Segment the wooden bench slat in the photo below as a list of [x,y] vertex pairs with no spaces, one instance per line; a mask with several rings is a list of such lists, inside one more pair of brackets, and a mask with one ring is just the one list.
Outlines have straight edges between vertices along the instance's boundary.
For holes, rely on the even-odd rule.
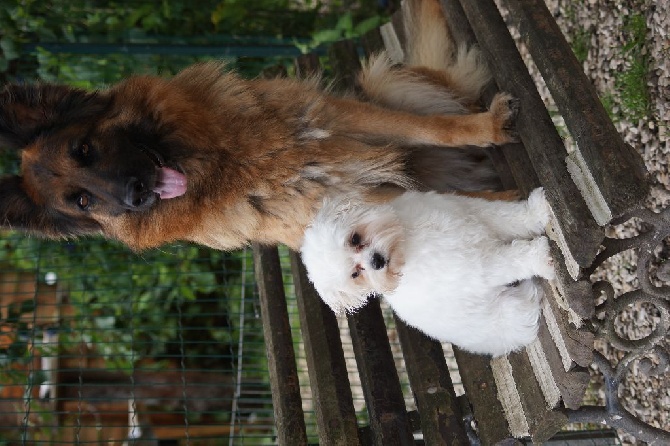
[[[588,170],[587,177],[595,183],[582,192],[585,197],[592,197],[592,200],[603,199],[604,203],[594,203],[591,207],[600,225],[606,224],[614,217],[619,217],[638,205],[647,196],[648,190],[645,168],[639,155],[622,139],[601,103],[591,82],[584,73],[582,66],[574,55],[564,36],[543,0],[505,0],[504,2],[518,25],[521,36],[544,80],[571,134],[577,143],[580,160],[572,159]],[[605,210],[607,215],[601,215],[597,209]]]
[[[361,444],[351,388],[337,318],[331,309],[321,300],[313,286],[309,281],[306,270],[298,253],[290,252],[291,267],[298,306],[307,364],[316,415],[320,444],[345,446]],[[319,57],[313,53],[299,56],[295,62],[297,77],[303,79],[318,75],[321,70]]]
[[374,298],[365,307],[353,314],[347,316],[355,355],[367,408],[370,419],[370,426],[373,444],[378,446],[395,445],[414,445],[412,430],[393,357],[380,305],[379,299]]
[[[519,122],[518,127],[525,145],[529,149],[527,133],[531,133],[529,154],[518,145],[502,148],[519,188],[526,192],[540,184],[539,175],[549,188],[562,187],[556,203],[548,193],[549,198],[561,226],[566,224],[560,219],[563,214],[571,216],[567,231],[562,227],[557,240],[562,237],[566,247],[561,250],[576,261],[568,273],[561,251],[553,250],[560,270],[558,288],[570,295],[559,297],[568,304],[577,305],[576,314],[582,316],[591,315],[594,307],[589,286],[585,288],[581,282],[573,282],[573,277],[579,274],[580,265],[589,265],[603,235],[584,202],[575,203],[580,194],[570,177],[563,161],[565,149],[556,131],[495,5],[482,3],[463,2],[463,8],[469,8],[470,19],[476,17],[478,34],[485,34],[485,42],[480,42],[485,52],[487,45],[494,45],[493,49],[488,48],[494,63],[509,69],[510,59],[515,59],[515,74],[499,76],[500,69],[495,74],[502,78],[501,87],[522,99],[522,119],[529,99],[533,110],[526,114],[526,126]],[[495,361],[508,363],[507,367],[496,367],[496,375],[503,388],[499,398],[506,402],[508,412],[516,410],[518,414],[508,414],[513,425],[509,428],[517,436],[527,432],[535,439],[547,439],[567,422],[565,417],[553,409],[557,403],[556,392],[569,404],[573,405],[583,397],[588,380],[588,373],[584,374],[582,368],[574,366],[574,361],[584,363],[591,357],[592,339],[576,343],[569,337],[575,333],[566,333],[564,325],[568,323],[563,309],[553,302],[548,308],[553,318],[558,318],[560,329],[555,329],[553,334],[559,333],[558,340],[565,346],[564,351],[569,359],[569,364],[566,368],[554,340],[545,324],[540,331],[540,340],[533,350],[522,351]],[[452,32],[457,40],[473,42],[474,34],[470,28],[465,13],[458,2],[443,2]],[[540,133],[535,131],[536,109],[542,117],[547,130]],[[576,251],[574,247],[585,241],[590,247],[586,250]],[[546,171],[559,169],[559,176],[547,177]],[[534,153],[537,149],[548,151],[551,156]],[[557,297],[548,291],[546,299],[554,301]],[[500,55],[501,45],[511,56]],[[526,96],[520,96],[513,88],[520,88]],[[487,91],[485,95],[489,100],[495,92]],[[551,369],[551,376],[537,376],[546,372]],[[530,161],[533,157],[541,159],[540,168],[536,160]],[[472,391],[466,388],[466,394],[470,399]],[[548,148],[543,147],[547,141],[552,142]],[[482,402],[473,402],[475,409]],[[499,28],[492,29],[490,21]],[[512,393],[518,396],[513,403]]]
[[[554,258],[557,278],[552,284],[545,283],[545,300],[544,315],[539,335],[543,348],[543,352],[552,369],[552,374],[566,406],[579,404],[585,393],[588,382],[588,373],[585,377],[580,367],[587,367],[593,359],[593,335],[587,331],[560,327],[569,327],[571,322],[580,324],[581,319],[591,317],[595,312],[595,300],[591,284],[586,280],[573,281],[568,272],[560,252],[555,249],[552,253]],[[582,342],[574,342],[573,336],[577,337]]]
[[[505,407],[510,419],[518,419],[524,427],[512,426],[513,433],[517,438],[530,434],[534,443],[542,443],[546,441],[559,431],[567,422],[567,418],[563,413],[549,409],[542,391],[537,381],[534,377],[533,367],[526,351],[522,350],[503,357],[494,358],[492,364],[497,372],[495,376],[498,387],[508,386],[514,391],[508,393],[518,394],[520,407],[515,407],[514,403]],[[522,432],[527,428],[528,432]]]
[[570,368],[573,362],[584,367],[588,367],[593,361],[594,334],[586,328],[576,328],[568,319],[567,313],[560,308],[556,300],[552,295],[551,291],[546,291],[546,297],[543,302],[543,313],[552,336],[559,349],[566,371]]
[[307,436],[295,356],[281,269],[277,247],[267,247],[254,244],[253,249],[255,273],[259,294],[262,322],[268,360],[268,364],[278,445],[307,445]]
[[563,403],[567,408],[574,409],[578,408],[582,403],[590,378],[588,368],[575,365],[566,370],[560,356],[558,349],[553,341],[545,320],[542,318],[540,326],[539,339],[545,357],[551,369],[555,383],[558,387]]
[[474,417],[477,422],[478,434],[482,445],[494,445],[509,440],[511,436],[509,424],[505,417],[502,405],[498,398],[498,391],[491,367],[489,356],[471,354],[454,346],[454,352],[467,398],[471,404]]
[[[521,108],[516,125],[533,168],[545,189],[549,201],[557,219],[561,237],[565,242],[568,252],[579,266],[585,267],[591,264],[604,237],[604,230],[598,226],[569,173],[565,163],[566,151],[562,141],[542,101],[512,38],[493,0],[471,1],[446,1],[442,0],[452,33],[465,32],[464,36],[454,36],[459,41],[471,41],[472,35],[463,24],[469,22],[473,32],[501,90],[509,92],[521,101]],[[509,145],[503,148],[505,155],[512,165],[514,157],[523,156],[520,145]],[[527,190],[529,185],[524,178],[528,171],[515,178],[521,189]]]
[[340,337],[340,332],[336,316],[332,311],[319,297],[313,286],[308,280],[306,271],[298,253],[291,252],[290,257],[300,318],[307,364],[317,421],[320,445],[334,445],[349,446],[361,444],[345,358]]
[[317,75],[319,75],[321,71],[321,67],[318,55],[314,53],[310,53],[299,56],[295,61],[296,75],[299,79],[305,79]]
[[[441,344],[408,325],[395,316],[396,328],[400,341],[406,369],[418,411],[424,442],[430,444],[469,445],[469,441],[465,430],[459,402],[455,394],[452,381]],[[383,49],[397,62],[401,62],[403,51],[402,45],[405,41],[401,12],[394,14],[392,24],[384,25],[385,38],[379,28],[369,32],[361,39],[365,53],[369,56]]]
[[[367,305],[356,313],[347,317],[356,359],[370,420],[370,425],[373,443],[377,445],[405,445],[414,444],[412,430],[393,357],[379,301],[373,298]],[[330,47],[329,54],[337,88],[352,89],[355,83],[355,78],[361,67],[357,48],[353,41],[347,40],[335,43]]]
[[442,346],[439,342],[429,338],[419,331],[407,325],[396,317],[396,327],[400,340],[407,371],[420,418],[424,442],[431,445],[444,444],[456,446],[461,445],[465,446],[470,444],[464,426],[459,402],[456,396]]

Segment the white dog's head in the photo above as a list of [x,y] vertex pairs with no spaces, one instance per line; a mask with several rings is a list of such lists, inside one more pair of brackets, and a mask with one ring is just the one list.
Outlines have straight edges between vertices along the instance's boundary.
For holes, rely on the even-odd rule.
[[352,311],[364,305],[370,295],[392,291],[397,287],[404,262],[403,248],[404,229],[391,206],[365,203],[359,200],[348,198],[342,198],[337,200],[326,200],[310,227],[306,230],[301,252],[310,279],[323,300],[337,313],[343,310]]

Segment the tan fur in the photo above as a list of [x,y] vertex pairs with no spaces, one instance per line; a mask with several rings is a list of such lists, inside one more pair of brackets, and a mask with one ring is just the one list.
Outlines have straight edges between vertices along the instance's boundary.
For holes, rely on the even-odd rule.
[[[180,136],[202,147],[227,147],[233,153],[227,165],[218,167],[220,178],[233,180],[212,190],[214,194],[202,199],[204,205],[195,209],[191,200],[167,200],[151,214],[130,214],[109,223],[108,234],[137,249],[155,246],[173,240],[189,240],[219,249],[237,248],[251,240],[267,244],[282,243],[294,248],[299,246],[304,228],[310,221],[324,194],[373,187],[383,183],[379,178],[386,170],[387,182],[411,187],[409,180],[402,177],[402,153],[395,148],[405,144],[425,143],[448,146],[501,144],[510,141],[503,125],[510,119],[506,96],[499,96],[489,112],[471,115],[422,117],[402,112],[392,112],[359,101],[326,96],[297,82],[285,79],[246,81],[231,78],[229,73],[217,78],[219,68],[210,63],[191,68],[167,84],[191,90],[194,95],[201,91],[210,91],[190,104],[182,99],[174,106],[170,89],[156,88],[156,80],[132,80],[117,88],[125,99],[141,88],[133,84],[142,83],[155,99],[154,109],[163,110],[162,121],[190,129]],[[197,182],[210,183],[213,172],[204,172],[201,160],[186,160],[183,170],[197,174]],[[302,126],[323,131],[329,137],[311,138],[311,132],[299,133]],[[257,211],[248,201],[249,196],[260,197],[264,212]],[[327,184],[311,181],[309,177],[324,178]],[[195,183],[193,193],[206,195]],[[311,173],[306,165],[310,163],[318,163]],[[371,172],[372,182],[366,184],[366,175]],[[382,143],[372,145],[365,140]],[[263,96],[263,104],[256,100]]]
[[[25,140],[21,179],[6,179],[7,192],[0,196],[0,218],[5,226],[22,228],[53,237],[98,233],[121,241],[134,249],[143,249],[182,239],[219,249],[235,249],[252,241],[270,244],[282,243],[297,249],[306,228],[326,194],[360,192],[382,198],[388,186],[407,189],[418,186],[417,179],[409,176],[409,158],[420,152],[417,146],[486,146],[513,141],[514,101],[504,93],[495,97],[488,112],[466,114],[486,79],[481,61],[471,52],[451,49],[446,42],[446,27],[441,16],[424,13],[440,7],[432,0],[411,2],[422,6],[418,18],[429,33],[411,32],[416,41],[409,59],[410,63],[426,62],[430,67],[393,68],[383,56],[373,59],[361,76],[364,93],[372,102],[331,95],[319,89],[316,82],[285,79],[244,80],[218,63],[203,63],[188,68],[170,80],[146,76],[133,77],[89,98],[83,91],[53,86],[37,87],[25,94],[35,109],[21,124],[16,117],[25,113],[25,105],[14,99],[18,94],[7,89],[3,100],[6,121],[22,127],[49,116],[49,131]],[[185,173],[189,187],[183,196],[133,205],[128,181],[119,172],[129,170],[127,177],[142,179],[136,187],[143,194],[155,175],[151,153],[158,154],[167,167]],[[81,95],[82,107],[57,115],[46,105],[72,102]],[[73,148],[85,143],[95,154],[95,158],[71,161]],[[94,203],[80,210],[82,193]],[[10,135],[30,132],[24,127]]]

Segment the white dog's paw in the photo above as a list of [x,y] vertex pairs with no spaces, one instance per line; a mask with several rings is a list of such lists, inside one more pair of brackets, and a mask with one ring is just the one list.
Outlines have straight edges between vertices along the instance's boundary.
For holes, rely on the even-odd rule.
[[547,280],[552,280],[556,277],[554,261],[551,255],[549,240],[546,236],[541,236],[534,239],[533,243],[535,246],[537,255],[536,260],[536,269],[534,274]]
[[537,222],[538,233],[543,233],[550,220],[551,212],[550,206],[546,198],[544,189],[542,187],[538,187],[531,192],[527,201],[529,212]]

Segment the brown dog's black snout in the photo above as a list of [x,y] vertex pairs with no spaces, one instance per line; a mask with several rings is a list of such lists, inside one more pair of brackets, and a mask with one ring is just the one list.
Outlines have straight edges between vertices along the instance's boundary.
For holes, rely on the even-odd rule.
[[135,208],[142,208],[151,204],[155,201],[155,196],[152,190],[147,187],[145,182],[137,178],[131,178],[126,185],[126,192],[125,203],[128,207]]
[[373,269],[378,270],[383,269],[387,263],[385,258],[380,254],[376,252],[375,252],[372,257],[371,265]]

